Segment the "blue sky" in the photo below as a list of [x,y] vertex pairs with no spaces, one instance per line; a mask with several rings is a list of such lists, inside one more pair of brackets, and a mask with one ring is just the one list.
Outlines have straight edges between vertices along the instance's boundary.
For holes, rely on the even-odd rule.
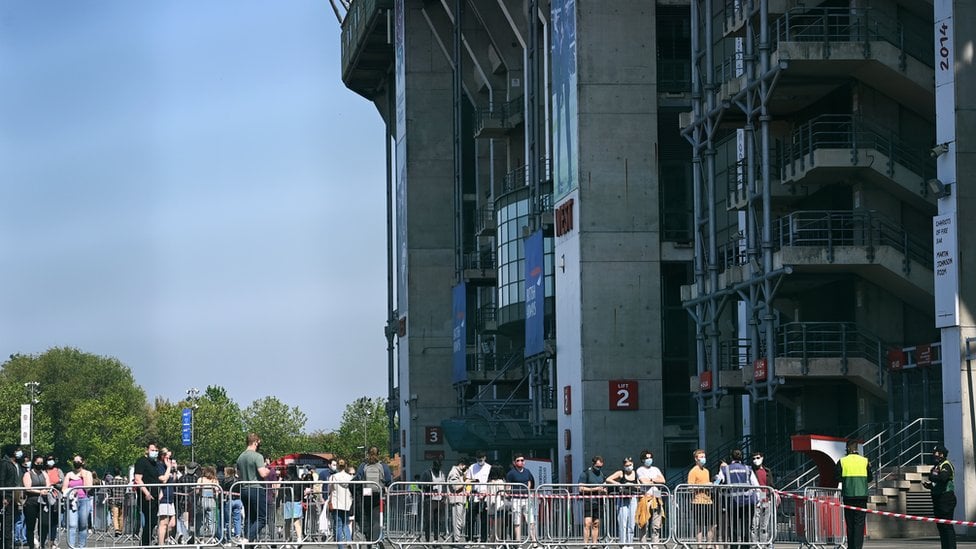
[[0,355],[37,354],[53,346],[70,346],[123,361],[149,396],[180,400],[187,388],[222,384],[242,407],[269,394],[305,411],[309,430],[335,428],[346,405],[358,396],[386,396],[385,156],[382,122],[373,105],[344,87],[340,75],[340,28],[327,0],[61,0],[4,0],[0,6]]

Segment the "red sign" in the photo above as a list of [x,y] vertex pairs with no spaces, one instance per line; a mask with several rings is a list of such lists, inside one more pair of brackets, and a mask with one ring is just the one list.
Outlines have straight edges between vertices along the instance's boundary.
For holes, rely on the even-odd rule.
[[576,481],[573,475],[573,461],[571,455],[568,454],[564,456],[564,482],[568,483],[572,483]]
[[639,409],[638,393],[638,382],[635,380],[609,380],[609,388],[610,410],[635,410]]
[[437,426],[426,426],[425,429],[425,440],[426,444],[433,445],[439,445],[443,443],[443,433],[441,427]]
[[555,235],[557,236],[561,236],[568,233],[573,230],[574,219],[573,218],[573,208],[574,200],[570,199],[557,207],[554,213]]
[[563,406],[565,415],[570,415],[572,409],[571,386],[567,385],[564,388],[564,399]]
[[570,429],[564,429],[564,449],[566,450],[570,450],[571,448],[571,440],[572,438]]
[[904,351],[899,348],[893,348],[888,350],[887,357],[889,369],[896,371],[902,370],[906,363],[906,357]]
[[928,344],[916,346],[916,364],[921,367],[927,367],[932,365],[932,347]]
[[763,381],[767,380],[768,374],[768,362],[766,358],[762,358],[754,361],[753,365],[754,369],[754,373],[753,375],[754,381]]
[[444,450],[424,450],[424,460],[428,461],[435,460],[444,460]]
[[703,392],[707,392],[712,391],[713,384],[712,383],[712,371],[705,371],[700,374],[699,379],[699,391]]

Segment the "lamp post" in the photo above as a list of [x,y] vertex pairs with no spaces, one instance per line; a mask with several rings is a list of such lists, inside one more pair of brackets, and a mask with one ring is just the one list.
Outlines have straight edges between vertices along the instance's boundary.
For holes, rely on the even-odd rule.
[[40,393],[39,389],[40,383],[36,381],[25,382],[24,385],[28,395],[29,417],[30,415],[28,428],[29,436],[30,458],[32,463],[34,458],[33,419],[33,407],[39,403],[39,399]]
[[199,389],[192,387],[186,391],[187,399],[189,406],[193,412],[191,412],[190,425],[190,447],[191,455],[190,462],[195,461],[194,440],[194,430],[195,418],[193,417],[198,406],[198,402],[200,398],[200,393]]
[[368,430],[368,422],[370,414],[369,404],[371,400],[364,396],[365,397],[360,398],[360,402],[363,407],[363,428],[364,442],[363,446],[364,456],[364,462],[368,455],[368,442],[367,438]]

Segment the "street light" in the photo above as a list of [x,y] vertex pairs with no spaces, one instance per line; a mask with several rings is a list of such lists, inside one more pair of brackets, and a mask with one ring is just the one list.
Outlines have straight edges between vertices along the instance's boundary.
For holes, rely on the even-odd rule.
[[365,396],[359,399],[364,411],[363,416],[363,428],[364,442],[363,446],[364,456],[364,460],[366,460],[368,456],[368,443],[367,439],[368,427],[368,422],[370,414],[369,404],[370,400]]
[[[198,407],[198,402],[200,398],[200,390],[194,387],[186,390],[187,400],[193,412],[194,417],[195,415],[195,411]],[[191,462],[195,461],[194,450],[194,430],[195,418],[191,415],[190,426],[190,444],[191,456],[190,460]]]
[[39,399],[40,393],[39,389],[40,383],[36,381],[25,382],[24,384],[28,397],[28,404],[30,411],[29,428],[29,435],[30,457],[32,463],[34,456],[33,437],[33,406],[39,403]]

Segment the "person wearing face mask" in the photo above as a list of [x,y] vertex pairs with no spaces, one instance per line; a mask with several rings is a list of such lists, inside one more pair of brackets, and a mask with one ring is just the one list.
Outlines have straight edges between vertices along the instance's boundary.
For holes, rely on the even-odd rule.
[[91,501],[86,490],[94,485],[91,472],[84,467],[84,462],[81,456],[77,455],[72,459],[73,469],[66,474],[61,489],[68,501],[67,510],[67,522],[69,541],[69,546],[75,548],[82,548],[86,546],[88,534],[89,520],[92,511]]
[[[756,544],[770,542],[772,533],[773,521],[772,507],[768,491],[761,491],[759,495],[753,518],[751,536],[751,540]],[[752,469],[760,486],[774,487],[772,471],[764,465],[764,454],[760,451],[754,451],[751,458]]]
[[42,538],[39,540],[43,548],[49,541],[52,548],[57,545],[57,533],[61,518],[60,511],[60,503],[61,493],[59,488],[62,484],[64,477],[64,473],[56,465],[56,458],[52,455],[48,455],[44,462],[45,469],[44,472],[47,478],[47,484],[52,487],[47,496],[47,501],[41,500],[41,515],[38,519],[47,524],[47,539]]
[[[44,473],[44,456],[37,456],[32,463],[31,467],[23,476],[23,484],[26,498],[24,507],[26,535],[29,549],[35,549],[35,534],[38,524],[38,519],[41,515],[40,510],[40,502],[42,498],[46,499],[49,488],[47,477]],[[48,523],[41,519],[39,539],[44,540],[48,535]]]
[[656,485],[664,485],[666,480],[662,472],[654,463],[653,453],[649,449],[644,449],[639,453],[641,465],[636,470],[638,478],[641,484],[651,485],[638,503],[638,511],[641,511],[641,505],[646,506],[647,521],[643,524],[635,521],[635,527],[639,533],[639,538],[642,543],[646,543],[648,536],[652,544],[659,543],[665,517],[664,504],[660,488]]
[[[488,538],[487,522],[488,522],[486,497],[487,493],[487,484],[491,466],[487,461],[487,453],[483,450],[479,450],[476,454],[475,462],[468,468],[465,474],[467,479],[471,485],[472,496],[468,503],[467,530],[467,541],[482,542],[487,542]],[[476,536],[476,520],[480,537]]]
[[[948,452],[946,446],[940,445],[935,447],[932,454],[935,462],[929,473],[929,481],[923,483],[923,487],[930,489],[934,516],[940,519],[953,519],[954,511],[957,501],[954,491],[954,467],[947,458]],[[936,524],[940,539],[941,549],[956,549],[956,535],[952,524]]]
[[140,534],[140,545],[149,546],[151,542],[153,533],[158,527],[158,504],[161,478],[158,466],[159,454],[158,448],[155,442],[149,442],[145,454],[137,460],[134,467],[133,480],[140,504],[140,512],[142,516]]
[[[710,542],[714,541],[716,520],[711,488],[693,490],[691,495],[692,521],[696,540],[700,543],[704,541]],[[693,454],[694,463],[688,474],[687,484],[708,485],[712,484],[709,471],[705,466],[707,462],[706,452],[702,449],[695,449]]]
[[[14,532],[14,539],[16,545],[22,546],[27,544],[26,533],[26,522],[22,504],[19,500],[16,512]],[[15,458],[18,468],[18,478],[22,478],[31,467],[29,458],[25,456],[24,451],[19,447],[15,452]]]
[[621,470],[616,471],[606,478],[607,484],[628,485],[635,486],[621,486],[617,492],[618,507],[617,512],[619,542],[623,549],[632,549],[638,490],[637,486],[640,482],[634,467],[633,459],[627,456],[623,461]]
[[424,495],[422,499],[422,518],[423,530],[426,542],[430,542],[432,530],[435,541],[439,540],[441,534],[444,530],[443,524],[446,508],[446,501],[442,495],[445,489],[446,476],[442,470],[440,460],[436,459],[432,461],[431,467],[422,474],[420,480],[422,484],[421,490]]
[[581,473],[578,480],[580,494],[583,498],[583,542],[584,546],[591,542],[595,544],[599,543],[599,534],[601,521],[603,514],[603,502],[606,497],[605,476],[602,470],[604,463],[602,456],[596,455],[591,460],[591,466]]

